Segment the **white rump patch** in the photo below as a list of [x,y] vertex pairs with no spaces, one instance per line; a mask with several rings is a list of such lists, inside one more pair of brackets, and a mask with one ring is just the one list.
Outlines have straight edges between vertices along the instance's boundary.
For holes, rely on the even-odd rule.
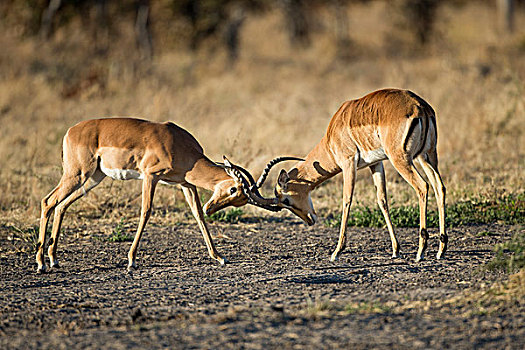
[[143,177],[141,173],[135,170],[125,169],[115,169],[105,168],[101,162],[100,167],[101,171],[106,175],[111,178],[117,180],[125,180],[138,179],[142,179]]

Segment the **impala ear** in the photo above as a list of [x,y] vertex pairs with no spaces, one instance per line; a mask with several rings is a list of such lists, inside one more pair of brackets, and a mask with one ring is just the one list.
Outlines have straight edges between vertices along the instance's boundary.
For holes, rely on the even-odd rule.
[[282,169],[278,177],[277,184],[284,190],[286,190],[288,181],[290,180],[288,173],[283,169]]
[[226,157],[227,156],[223,156],[224,165],[224,169],[227,174],[231,177],[238,182],[240,182],[238,178],[238,174],[236,174],[231,163]]
[[232,166],[231,162],[229,161],[225,155],[223,155],[223,159],[225,167],[231,168]]

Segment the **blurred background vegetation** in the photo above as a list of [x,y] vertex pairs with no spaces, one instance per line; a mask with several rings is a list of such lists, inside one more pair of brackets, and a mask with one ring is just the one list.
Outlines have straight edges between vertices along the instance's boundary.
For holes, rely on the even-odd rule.
[[[525,127],[525,1],[509,0],[82,0],[3,0],[0,4],[0,208],[0,225],[35,225],[39,218],[40,199],[56,185],[61,174],[60,161],[61,139],[68,128],[79,121],[95,117],[129,115],[160,121],[171,120],[189,130],[201,143],[212,160],[225,154],[257,175],[269,159],[279,155],[305,155],[321,138],[329,121],[342,102],[384,87],[410,88],[428,101],[437,110],[440,168],[449,191],[449,203],[495,201],[512,196],[523,214],[523,131]],[[103,184],[69,210],[65,225],[75,225],[75,218],[124,216],[137,217],[140,205],[140,183],[105,180]],[[154,220],[177,220],[190,216],[180,193],[162,185],[156,195]],[[315,191],[314,203],[323,216],[339,213],[342,181],[338,177]],[[388,191],[393,207],[417,204],[414,192],[391,167],[387,167]],[[368,170],[361,172],[356,191],[356,205],[375,206],[374,191]],[[270,215],[253,208],[242,208],[255,215]]]

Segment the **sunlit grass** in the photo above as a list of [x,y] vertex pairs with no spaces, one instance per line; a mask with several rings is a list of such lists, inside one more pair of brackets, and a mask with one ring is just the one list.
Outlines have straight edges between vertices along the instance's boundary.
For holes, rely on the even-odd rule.
[[[92,45],[73,28],[63,27],[51,42],[43,44],[30,38],[20,39],[7,30],[0,33],[0,77],[0,192],[0,225],[35,225],[40,214],[40,201],[59,181],[61,174],[61,140],[68,127],[88,118],[118,115],[138,116],[157,121],[171,120],[190,131],[200,142],[211,159],[219,160],[224,155],[258,175],[268,160],[280,155],[304,156],[322,137],[330,119],[343,101],[359,97],[373,90],[385,87],[409,88],[424,97],[437,111],[440,170],[447,188],[449,225],[468,223],[465,212],[471,213],[475,222],[481,216],[503,222],[513,222],[481,201],[495,203],[501,192],[516,197],[523,188],[523,131],[525,127],[525,61],[520,50],[524,33],[518,29],[515,40],[494,40],[494,36],[485,35],[493,11],[478,4],[444,11],[448,17],[439,30],[443,39],[433,44],[430,54],[388,56],[383,38],[390,24],[378,20],[384,17],[384,5],[368,3],[353,6],[349,13],[353,39],[361,54],[343,64],[334,61],[334,46],[329,34],[320,30],[312,46],[299,54],[288,46],[276,13],[270,12],[245,23],[240,60],[234,70],[226,70],[222,53],[212,56],[204,50],[192,54],[184,50],[160,48],[153,63],[148,65],[124,55],[134,44],[129,40],[115,43],[107,56],[92,55]],[[140,203],[140,183],[122,183],[107,180],[67,211],[66,226],[79,213],[94,216],[120,215],[123,211],[138,214]],[[416,197],[411,187],[387,164],[387,187],[395,221],[402,226],[414,225]],[[353,210],[355,225],[382,226],[383,220],[375,204],[375,195],[368,170],[359,173]],[[341,179],[337,178],[320,187],[313,194],[315,208],[336,226],[341,204]],[[173,212],[177,216],[188,211],[180,192],[161,185],[155,195],[155,208],[182,208],[175,211],[161,211],[164,220]],[[64,97],[64,90],[76,85],[81,89],[74,97]],[[245,208],[242,215],[275,215]],[[93,73],[102,83],[81,85]],[[430,207],[429,223],[435,225],[435,207]],[[480,74],[483,67],[489,67],[489,74]],[[276,180],[273,173],[267,183]]]
[[[472,224],[478,224],[497,223],[510,225],[521,224],[525,224],[525,193],[509,195],[493,200],[485,200],[481,198],[473,198],[467,201],[460,201],[449,204],[446,208],[446,224],[450,227]],[[372,207],[366,206],[357,206],[351,209],[348,222],[351,226],[366,227],[386,227],[384,218],[381,212],[376,206]],[[400,206],[389,209],[391,219],[394,226],[399,227],[419,227],[419,208],[416,206]],[[322,220],[325,225],[331,227],[339,227],[341,219],[341,213],[330,213]],[[431,210],[427,212],[427,223],[429,227],[438,227],[439,223],[439,216],[437,210]]]

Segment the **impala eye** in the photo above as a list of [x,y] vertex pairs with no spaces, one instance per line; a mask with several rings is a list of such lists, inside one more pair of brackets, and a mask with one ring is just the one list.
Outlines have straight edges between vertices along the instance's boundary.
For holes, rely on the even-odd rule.
[[230,195],[232,195],[236,193],[237,189],[236,187],[232,187],[231,189],[230,187]]
[[286,206],[290,206],[290,200],[287,198],[286,198],[282,200],[282,204]]

